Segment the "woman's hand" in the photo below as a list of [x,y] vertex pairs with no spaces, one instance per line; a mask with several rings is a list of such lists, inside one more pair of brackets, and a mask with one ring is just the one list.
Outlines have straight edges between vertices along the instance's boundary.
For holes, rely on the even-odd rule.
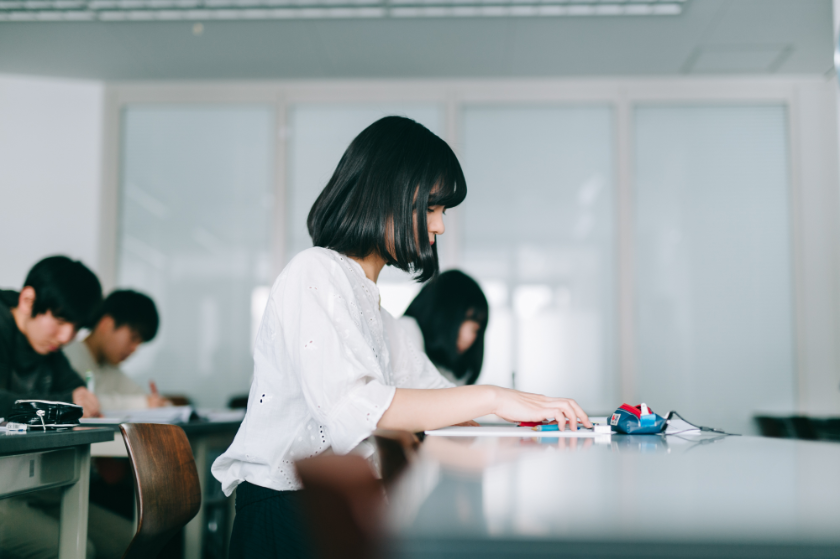
[[570,429],[577,430],[578,418],[585,427],[591,429],[592,425],[588,417],[575,400],[566,398],[555,398],[503,388],[496,387],[496,404],[494,413],[500,417],[510,422],[535,421],[542,421],[549,418],[555,418],[561,423],[568,418]]
[[414,432],[437,429],[448,426],[469,423],[469,419],[494,413],[510,422],[531,421],[541,421],[548,418],[554,418],[561,422],[569,420],[572,429],[577,429],[578,418],[586,428],[592,426],[587,416],[573,399],[554,398],[486,385],[473,385],[440,389],[419,389],[397,388],[393,400],[378,422],[378,428]]

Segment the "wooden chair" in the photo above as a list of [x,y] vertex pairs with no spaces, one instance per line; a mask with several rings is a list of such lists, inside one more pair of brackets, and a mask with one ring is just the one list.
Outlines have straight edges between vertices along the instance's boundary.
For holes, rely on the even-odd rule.
[[138,522],[137,531],[122,559],[154,559],[171,538],[198,513],[201,503],[201,493],[198,475],[190,444],[183,430],[179,426],[160,424],[120,424],[134,475],[136,500],[138,504]]
[[295,467],[304,488],[302,493],[309,525],[316,529],[311,538],[316,556],[322,559],[368,559],[379,556],[378,544],[380,539],[379,532],[384,496],[380,482],[375,478],[367,461],[362,457],[355,455],[338,456],[334,455],[321,455],[296,462]]
[[415,434],[403,431],[376,429],[374,435],[380,458],[382,480],[388,488],[414,459],[420,442]]

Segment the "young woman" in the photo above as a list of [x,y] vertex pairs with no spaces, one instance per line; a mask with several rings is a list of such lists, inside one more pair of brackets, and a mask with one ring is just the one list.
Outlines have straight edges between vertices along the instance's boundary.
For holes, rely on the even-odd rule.
[[488,319],[488,304],[485,295],[475,280],[458,270],[450,270],[439,275],[427,283],[411,303],[400,322],[412,332],[415,340],[424,350],[432,362],[446,379],[458,386],[475,384],[481,370],[484,351],[484,336]]
[[537,421],[552,417],[592,425],[575,400],[549,397],[490,386],[451,387],[393,317],[381,309],[376,281],[385,264],[411,271],[419,281],[431,279],[438,270],[435,236],[444,233],[443,211],[460,203],[466,197],[466,184],[459,163],[448,145],[420,124],[402,117],[386,117],[372,124],[353,140],[310,212],[307,224],[315,247],[297,254],[274,282],[254,348],[255,367],[246,416],[230,448],[213,463],[212,471],[228,496],[237,487],[237,510],[231,542],[230,557],[306,556],[308,540],[298,512],[301,486],[294,473],[294,461],[329,451],[344,455],[360,445],[377,427],[415,432],[457,424],[492,412],[509,421]]

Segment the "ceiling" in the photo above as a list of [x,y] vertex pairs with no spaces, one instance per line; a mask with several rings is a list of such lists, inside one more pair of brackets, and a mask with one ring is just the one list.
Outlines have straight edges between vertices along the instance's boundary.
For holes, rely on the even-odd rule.
[[357,78],[423,78],[613,76],[701,74],[823,74],[833,70],[832,0],[687,0],[681,14],[676,16],[356,19],[239,21],[167,22],[0,22],[0,73],[111,80]]

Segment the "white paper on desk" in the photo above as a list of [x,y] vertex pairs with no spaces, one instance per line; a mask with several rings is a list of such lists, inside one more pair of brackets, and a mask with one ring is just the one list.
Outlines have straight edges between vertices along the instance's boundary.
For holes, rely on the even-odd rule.
[[191,406],[165,406],[167,407],[133,410],[109,410],[103,412],[103,417],[99,418],[84,418],[79,421],[83,424],[108,424],[131,423],[187,423],[194,410]]
[[208,409],[199,409],[195,411],[201,418],[211,422],[228,422],[241,421],[245,418],[246,409],[236,409],[232,410],[228,409],[224,410]]
[[120,419],[116,418],[96,417],[98,418],[82,418],[79,420],[82,425],[88,424],[95,425],[111,425],[118,424],[124,422]]
[[471,437],[491,436],[498,437],[518,437],[523,438],[540,437],[563,438],[593,438],[605,435],[601,433],[596,433],[590,429],[582,428],[576,431],[565,430],[561,431],[535,431],[530,427],[521,427],[514,425],[507,426],[501,425],[485,425],[476,427],[468,426],[455,426],[424,432],[428,436]]
[[681,434],[700,434],[702,431],[696,426],[687,422],[680,417],[673,417],[667,421],[665,432],[666,435]]

